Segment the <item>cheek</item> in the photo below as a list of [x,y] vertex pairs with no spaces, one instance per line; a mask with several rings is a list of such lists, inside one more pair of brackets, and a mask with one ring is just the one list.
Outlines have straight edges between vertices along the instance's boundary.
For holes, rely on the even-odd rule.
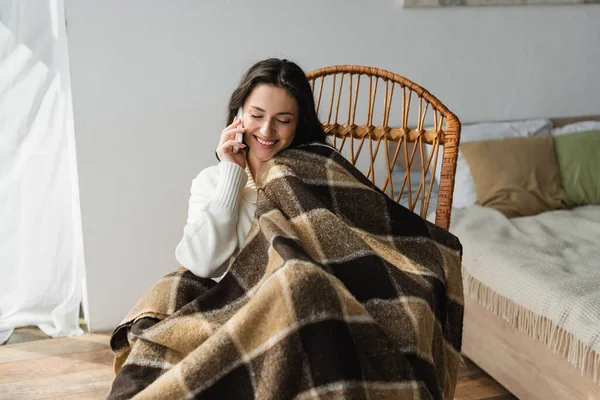
[[244,137],[247,142],[251,137],[252,137],[253,133],[259,130],[261,126],[257,126],[256,122],[252,121],[247,122],[249,123],[244,123],[245,132],[244,133]]
[[260,124],[258,124],[255,120],[251,119],[247,119],[249,120],[244,120],[243,125],[246,130],[246,133],[252,131],[254,131],[260,128]]
[[285,131],[282,132],[281,135],[285,142],[288,143],[288,144],[292,142],[295,136],[296,130],[296,126],[292,126],[294,127],[286,127]]

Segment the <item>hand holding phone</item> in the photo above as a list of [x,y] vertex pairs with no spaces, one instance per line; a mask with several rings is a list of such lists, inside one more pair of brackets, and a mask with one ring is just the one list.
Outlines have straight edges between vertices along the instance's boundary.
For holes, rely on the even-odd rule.
[[240,150],[248,147],[243,142],[243,135],[244,129],[241,123],[241,109],[239,109],[237,118],[222,131],[219,143],[216,150],[216,154],[219,161],[225,161],[237,164],[242,168],[246,168],[246,155]]

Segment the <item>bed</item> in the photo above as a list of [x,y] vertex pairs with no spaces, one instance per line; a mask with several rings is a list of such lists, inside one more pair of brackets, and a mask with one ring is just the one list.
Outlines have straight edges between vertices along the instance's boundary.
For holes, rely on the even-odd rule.
[[600,206],[588,206],[567,210],[548,212],[540,215],[509,220],[496,211],[476,206],[470,209],[456,210],[451,230],[460,237],[464,247],[463,274],[466,308],[463,335],[463,353],[520,398],[537,399],[584,399],[600,397],[600,386],[598,386],[600,309]]
[[[464,247],[463,278],[465,297],[465,309],[462,353],[515,395],[523,399],[600,399],[600,205],[591,205],[547,212],[538,215],[509,219],[496,210],[476,205],[453,210],[450,231],[459,237]],[[575,122],[580,119],[552,120],[554,130]],[[580,120],[600,120],[588,117]]]

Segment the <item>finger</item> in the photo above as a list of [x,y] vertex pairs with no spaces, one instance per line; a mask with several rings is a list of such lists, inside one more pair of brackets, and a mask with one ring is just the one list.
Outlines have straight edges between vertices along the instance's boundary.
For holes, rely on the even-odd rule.
[[236,116],[235,116],[231,124],[226,127],[225,129],[228,129],[233,128],[240,125],[242,122],[243,121]]
[[233,151],[233,147],[237,147],[242,148],[248,147],[246,145],[235,140],[230,140],[226,142],[221,146],[224,151]]
[[243,133],[245,132],[245,128],[237,128],[227,129],[223,131],[221,137],[220,142],[222,143],[226,141],[235,137],[235,134],[240,133],[244,134]]
[[245,132],[245,128],[243,127],[232,127],[234,128],[227,129],[223,131],[224,134],[229,133],[241,133]]
[[232,148],[235,146],[242,148],[245,148],[246,146],[246,145],[236,140],[228,140],[230,141],[225,142],[223,146],[225,148]]
[[233,122],[224,128],[221,133],[221,136],[223,136],[225,135],[227,131],[234,129],[238,126],[236,119],[235,117],[233,121]]
[[236,126],[233,126],[225,128],[222,132],[222,136],[224,136],[229,133],[234,132],[238,132],[236,133],[242,132],[246,129],[242,126],[238,126],[240,125]]

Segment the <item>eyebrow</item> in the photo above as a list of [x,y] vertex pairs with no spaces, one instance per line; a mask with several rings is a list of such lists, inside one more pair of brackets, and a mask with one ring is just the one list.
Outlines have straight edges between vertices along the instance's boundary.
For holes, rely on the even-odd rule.
[[[295,115],[291,112],[280,112],[275,115],[288,115],[293,116]],[[259,107],[252,105],[250,107],[257,110],[258,111],[262,112],[266,112],[266,111]]]

